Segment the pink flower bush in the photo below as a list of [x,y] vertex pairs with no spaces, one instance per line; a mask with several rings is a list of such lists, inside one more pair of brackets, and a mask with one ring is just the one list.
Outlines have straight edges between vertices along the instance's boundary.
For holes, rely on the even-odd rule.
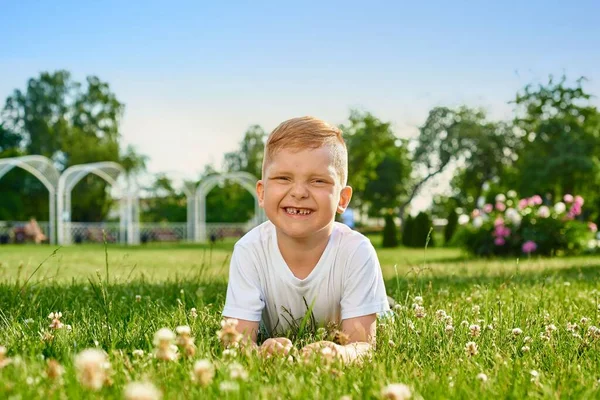
[[522,252],[528,254],[529,254],[536,251],[537,249],[537,244],[533,241],[530,240],[523,243],[522,248]]
[[473,253],[479,255],[509,255],[530,254],[534,253],[544,255],[575,254],[589,248],[589,242],[594,238],[590,234],[597,232],[598,228],[595,224],[582,221],[581,218],[584,201],[583,197],[569,194],[558,198],[554,204],[550,204],[539,195],[519,199],[516,195],[508,196],[497,194],[494,203],[488,203],[470,213],[473,217],[472,224],[463,226],[462,241],[465,247]]

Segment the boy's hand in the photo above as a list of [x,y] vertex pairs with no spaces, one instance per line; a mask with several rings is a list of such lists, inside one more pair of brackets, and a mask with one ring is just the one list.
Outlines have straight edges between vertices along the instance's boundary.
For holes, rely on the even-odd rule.
[[279,338],[269,338],[260,346],[259,350],[261,354],[267,358],[274,355],[278,356],[280,355],[287,356],[293,347],[293,343],[287,338],[281,337]]
[[301,354],[303,358],[308,358],[314,354],[320,354],[324,358],[331,360],[338,358],[343,358],[344,351],[344,347],[330,341],[321,341],[313,343],[307,345],[301,350]]

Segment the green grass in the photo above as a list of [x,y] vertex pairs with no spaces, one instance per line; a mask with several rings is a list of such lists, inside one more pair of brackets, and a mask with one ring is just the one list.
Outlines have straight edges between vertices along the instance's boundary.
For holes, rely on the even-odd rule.
[[[541,259],[537,258],[481,260],[471,259],[456,249],[378,249],[388,291],[400,304],[393,318],[380,321],[377,350],[372,359],[361,366],[327,365],[319,361],[307,364],[275,358],[266,360],[252,356],[225,357],[216,336],[225,295],[228,260],[234,243],[228,242],[215,247],[192,245],[155,245],[133,248],[97,245],[65,247],[58,250],[47,246],[0,246],[0,344],[6,347],[12,362],[0,370],[0,398],[123,398],[123,386],[129,381],[152,381],[166,398],[338,398],[346,394],[355,398],[377,398],[384,385],[401,382],[411,386],[415,398],[598,398],[600,373],[600,338],[586,335],[588,326],[600,326],[600,257]],[[83,388],[77,380],[72,357],[83,349],[97,346],[107,351],[111,365],[111,382],[97,393]],[[193,358],[167,362],[152,358],[154,332],[163,327],[173,328],[189,324],[198,350]],[[206,388],[193,383],[189,375],[195,359],[209,358],[217,368],[214,381]],[[222,392],[219,384],[231,380],[228,367],[233,362],[239,362],[249,373],[248,379],[237,381],[240,391]],[[44,374],[47,359],[56,359],[67,369],[60,382],[51,381]],[[50,332],[48,313],[61,310],[63,323],[73,328]],[[454,318],[454,334],[446,334],[444,324],[436,318],[436,310],[443,310]],[[422,296],[426,317],[417,319],[413,307],[415,296]],[[578,331],[579,339],[566,330],[567,322],[580,324],[582,316],[590,321]],[[477,343],[480,352],[472,357],[467,356],[464,347],[469,340]],[[481,335],[473,338],[462,322],[481,325]],[[551,323],[557,327],[547,342],[539,336]],[[296,345],[315,339],[316,332],[307,332]],[[131,355],[134,349],[142,349],[146,355],[139,360]],[[522,351],[527,336],[532,338],[529,352]],[[482,371],[489,378],[485,383],[475,377]],[[518,327],[524,332],[515,338],[510,331]],[[531,370],[539,371],[538,379],[532,382]],[[198,310],[197,319],[190,316],[192,306]]]

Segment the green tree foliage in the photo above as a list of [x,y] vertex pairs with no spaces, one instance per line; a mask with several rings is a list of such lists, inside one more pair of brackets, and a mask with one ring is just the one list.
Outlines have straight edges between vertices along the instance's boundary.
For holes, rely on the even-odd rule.
[[[7,99],[1,114],[4,129],[19,137],[19,144],[22,154],[40,154],[52,159],[61,171],[72,165],[102,161],[121,161],[119,142],[120,138],[119,127],[124,110],[124,106],[110,89],[108,84],[93,76],[88,77],[84,85],[73,80],[69,72],[63,70],[54,72],[42,72],[39,77],[30,79],[24,91],[17,89]],[[87,176],[73,190],[72,217],[73,221],[99,221],[105,218],[112,204],[105,182],[94,176]],[[27,198],[30,203],[24,202],[18,207],[11,206],[0,199],[0,208],[5,209],[12,219],[24,219],[34,215],[39,218],[48,218],[43,213],[48,207],[48,194],[45,188],[32,177],[18,176],[22,171],[9,172],[17,177],[21,188],[17,193],[20,198]],[[0,183],[0,191],[14,191],[13,182],[3,179]],[[129,157],[135,152],[130,150]]]
[[528,85],[517,96],[515,102],[517,115],[514,122],[519,131],[522,146],[519,150],[516,166],[516,189],[523,197],[537,194],[544,195],[549,194],[555,198],[567,193],[580,193],[590,202],[594,202],[598,197],[598,185],[600,173],[600,115],[597,108],[590,103],[591,95],[585,92],[583,87],[584,79],[580,79],[570,86],[564,76],[556,82],[551,76],[548,83],[536,86]]
[[353,203],[363,212],[367,211],[370,216],[381,216],[386,209],[393,209],[397,207],[410,183],[410,176],[412,171],[408,149],[407,142],[396,137],[392,131],[390,123],[383,122],[371,114],[357,111],[351,111],[348,124],[341,127],[348,150],[349,162],[349,185],[353,187]]
[[262,162],[265,142],[267,135],[263,128],[257,125],[252,125],[246,132],[237,151],[226,153],[224,157],[224,170],[228,172],[245,171],[260,179],[262,174]]
[[396,226],[394,219],[394,215],[390,213],[387,213],[384,218],[385,223],[383,233],[382,247],[387,248],[392,248],[398,246],[398,234]]

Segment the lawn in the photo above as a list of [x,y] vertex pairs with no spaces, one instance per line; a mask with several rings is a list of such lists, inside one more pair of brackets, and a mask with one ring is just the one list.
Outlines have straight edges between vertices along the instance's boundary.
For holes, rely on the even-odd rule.
[[[600,302],[600,257],[498,259],[492,260],[471,259],[456,249],[378,249],[388,293],[399,302],[392,317],[379,321],[377,352],[361,365],[344,366],[321,358],[305,363],[300,357],[266,359],[229,351],[224,352],[216,335],[225,294],[228,263],[233,243],[227,242],[214,247],[194,245],[154,245],[135,247],[92,245],[56,248],[45,246],[0,246],[0,343],[7,351],[4,361],[0,358],[0,398],[123,398],[125,385],[131,381],[152,382],[165,399],[180,398],[354,398],[380,398],[382,389],[395,382],[409,385],[413,398],[599,398],[600,389]],[[154,358],[154,334],[163,327],[173,330],[182,325],[190,326],[196,349],[192,357],[179,356],[174,362]],[[104,349],[110,365],[98,391],[86,387],[78,379],[74,356],[87,348]],[[215,369],[214,379],[205,386],[190,377],[195,361],[207,358]],[[292,332],[297,347],[328,334],[325,330]],[[62,329],[52,329],[49,313],[60,310]],[[55,365],[55,360],[65,369],[62,377],[54,377]]]

